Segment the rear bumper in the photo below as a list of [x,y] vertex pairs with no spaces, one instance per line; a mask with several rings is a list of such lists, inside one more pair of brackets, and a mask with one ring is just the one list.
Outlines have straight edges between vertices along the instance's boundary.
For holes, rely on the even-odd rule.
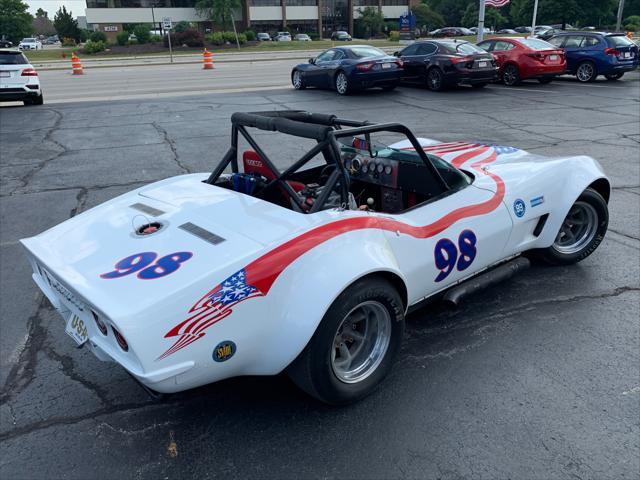
[[0,86],[0,101],[17,101],[40,96],[41,94],[40,85],[26,85],[19,87],[6,87]]
[[522,72],[521,77],[522,79],[537,78],[545,78],[552,77],[564,74],[566,71],[566,64],[561,64],[559,65],[555,65],[531,67],[528,68]]
[[354,87],[359,88],[364,88],[381,87],[400,84],[402,69],[396,69],[389,72],[376,72],[360,73],[353,75],[354,80],[353,83]]
[[489,83],[498,80],[498,68],[488,70],[475,71],[467,70],[462,70],[454,72],[446,73],[444,79],[447,84],[472,85],[482,83]]

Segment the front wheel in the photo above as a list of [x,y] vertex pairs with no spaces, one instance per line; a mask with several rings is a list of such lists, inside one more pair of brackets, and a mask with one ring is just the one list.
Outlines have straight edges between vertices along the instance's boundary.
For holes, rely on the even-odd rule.
[[610,81],[614,81],[620,79],[624,74],[624,72],[619,72],[617,73],[611,74],[607,74],[606,73],[605,78]]
[[578,65],[576,72],[576,76],[579,81],[584,83],[591,82],[595,81],[597,74],[596,68],[594,64],[590,62],[583,62]]
[[340,294],[328,310],[307,346],[290,366],[287,371],[292,380],[304,391],[323,402],[336,405],[352,403],[372,393],[389,372],[399,351],[404,331],[404,310],[402,301],[396,289],[382,278],[366,277],[357,281]]
[[292,75],[292,84],[296,90],[302,90],[306,88],[306,87],[303,80],[302,73],[298,70],[294,70],[293,74]]
[[566,265],[576,263],[584,259],[596,250],[606,234],[609,216],[607,203],[601,195],[591,188],[587,188],[580,196],[572,206],[562,224],[554,242],[550,247],[533,252],[536,256],[540,257],[548,263],[556,265]]
[[338,94],[342,95],[346,95],[349,93],[350,87],[348,79],[345,73],[341,71],[336,77],[335,82],[335,88]]

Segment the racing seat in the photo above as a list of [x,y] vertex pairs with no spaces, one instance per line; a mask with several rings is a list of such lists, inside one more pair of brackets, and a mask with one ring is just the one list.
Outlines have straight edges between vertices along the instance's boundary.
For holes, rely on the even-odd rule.
[[[276,179],[276,175],[264,163],[258,154],[252,150],[247,150],[243,152],[243,164],[244,172],[247,174],[259,175],[267,179],[268,182]],[[299,192],[305,188],[305,184],[297,181],[287,181],[287,182],[295,192]]]

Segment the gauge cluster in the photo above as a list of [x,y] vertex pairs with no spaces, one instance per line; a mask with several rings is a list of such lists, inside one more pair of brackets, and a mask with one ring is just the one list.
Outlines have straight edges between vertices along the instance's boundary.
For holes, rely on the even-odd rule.
[[354,155],[353,157],[345,159],[344,166],[353,178],[364,182],[371,183],[394,188],[397,186],[398,161],[385,158],[378,158],[364,157],[360,155]]

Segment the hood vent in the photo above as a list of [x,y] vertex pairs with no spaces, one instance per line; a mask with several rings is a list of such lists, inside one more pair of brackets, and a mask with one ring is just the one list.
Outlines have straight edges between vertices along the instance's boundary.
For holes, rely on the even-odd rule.
[[165,212],[161,210],[155,208],[142,203],[136,203],[131,205],[130,206],[130,207],[137,210],[152,216],[157,217],[164,214]]
[[180,225],[179,228],[182,229],[203,240],[214,245],[216,245],[225,241],[225,239],[209,231],[190,222]]

